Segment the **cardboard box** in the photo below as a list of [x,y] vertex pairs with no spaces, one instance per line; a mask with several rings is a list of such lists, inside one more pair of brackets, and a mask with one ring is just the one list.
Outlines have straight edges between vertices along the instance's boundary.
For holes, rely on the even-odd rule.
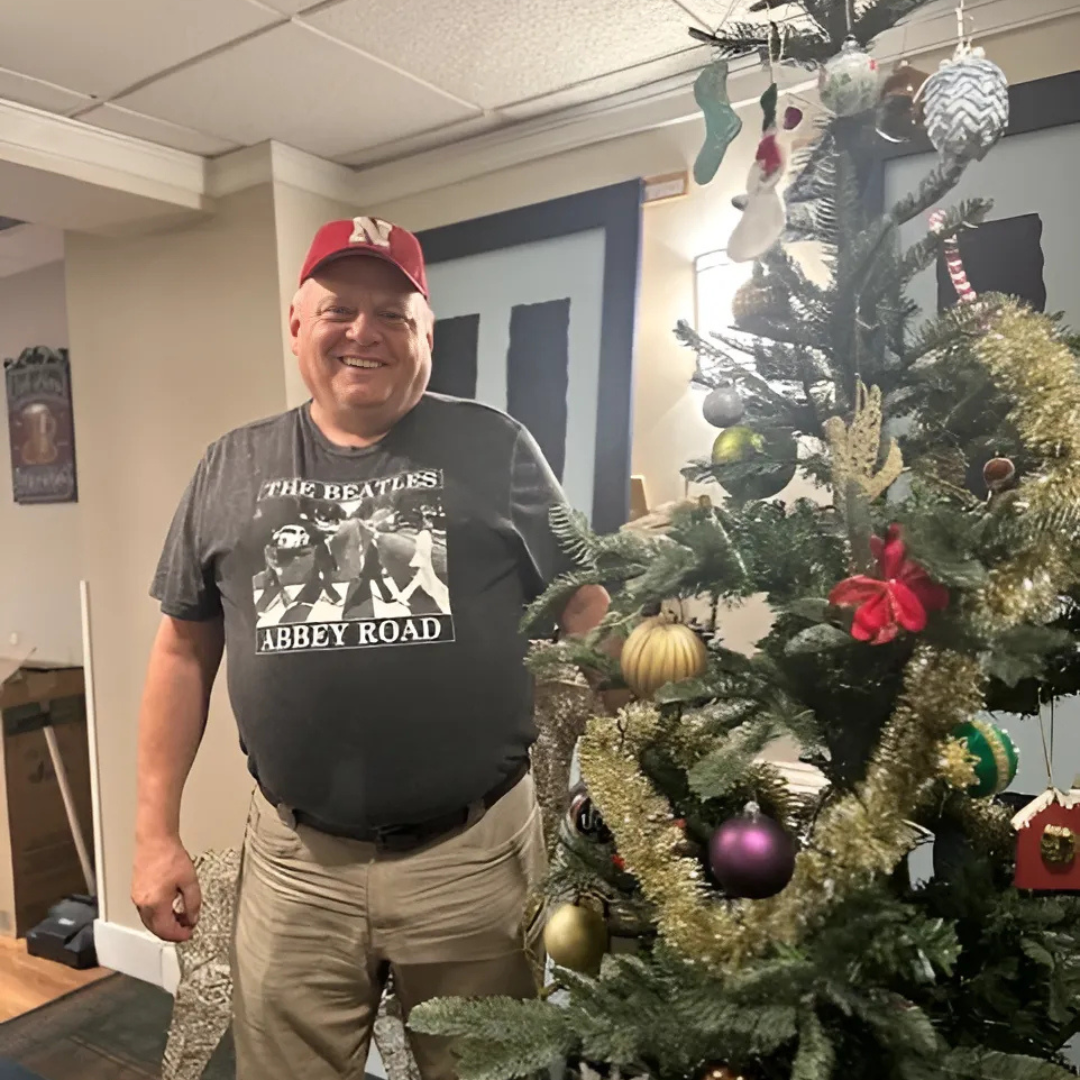
[[85,894],[86,885],[43,730],[46,722],[53,727],[76,807],[80,826],[88,845],[93,834],[90,773],[83,669],[0,661],[0,721],[2,725],[0,791],[0,935],[21,937],[46,916],[50,907],[70,894]]

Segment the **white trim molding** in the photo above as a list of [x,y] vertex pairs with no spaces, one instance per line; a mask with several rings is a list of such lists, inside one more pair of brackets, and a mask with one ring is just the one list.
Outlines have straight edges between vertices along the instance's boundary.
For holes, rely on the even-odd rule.
[[94,939],[98,962],[101,967],[120,973],[161,988],[174,995],[179,981],[179,969],[174,945],[161,941],[146,931],[133,929],[117,923],[97,919],[94,925]]

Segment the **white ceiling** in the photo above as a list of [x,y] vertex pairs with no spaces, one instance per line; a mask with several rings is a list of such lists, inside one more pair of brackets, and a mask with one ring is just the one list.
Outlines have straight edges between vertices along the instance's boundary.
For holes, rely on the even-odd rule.
[[727,18],[761,19],[748,13],[750,0],[101,0],[0,0],[0,98],[69,117],[83,123],[192,153],[214,156],[271,139],[344,165],[362,165],[433,147],[681,74],[701,65],[708,53],[687,35],[690,24],[712,29]]

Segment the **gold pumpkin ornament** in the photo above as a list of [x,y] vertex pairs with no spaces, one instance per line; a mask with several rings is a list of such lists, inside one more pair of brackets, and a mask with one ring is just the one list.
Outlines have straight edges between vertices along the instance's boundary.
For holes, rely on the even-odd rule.
[[702,640],[693,630],[669,616],[661,615],[646,619],[636,627],[626,640],[621,653],[621,669],[624,680],[639,699],[647,700],[666,684],[700,676],[705,672],[708,660],[708,653]]

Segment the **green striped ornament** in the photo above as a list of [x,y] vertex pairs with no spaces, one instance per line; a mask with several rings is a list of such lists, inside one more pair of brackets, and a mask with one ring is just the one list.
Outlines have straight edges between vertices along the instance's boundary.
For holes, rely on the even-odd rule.
[[976,783],[966,790],[971,797],[981,798],[999,794],[1009,786],[1016,774],[1018,766],[1018,752],[1009,735],[1000,727],[987,721],[973,720],[959,725],[953,729],[952,736],[965,742],[968,751],[977,761],[975,767]]

